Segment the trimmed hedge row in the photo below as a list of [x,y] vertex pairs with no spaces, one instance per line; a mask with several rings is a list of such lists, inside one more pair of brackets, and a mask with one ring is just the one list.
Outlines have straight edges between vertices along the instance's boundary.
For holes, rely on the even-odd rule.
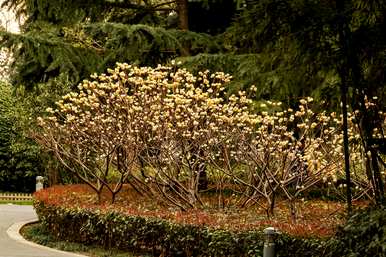
[[349,219],[346,224],[337,231],[336,236],[329,241],[330,248],[329,252],[333,252],[335,255],[330,254],[326,257],[342,256],[346,257],[386,257],[386,206],[381,206],[377,207],[373,207],[354,213]]
[[[90,244],[97,244],[107,248],[114,247],[124,250],[145,251],[149,252],[156,256],[262,256],[263,244],[263,233],[259,231],[234,232],[200,226],[173,223],[159,218],[124,215],[114,212],[103,213],[99,211],[76,208],[66,208],[58,206],[48,205],[38,200],[33,203],[40,220],[55,237],[69,241]],[[323,256],[325,241],[290,237],[286,235],[280,235],[277,241],[277,256],[297,256],[310,257]]]

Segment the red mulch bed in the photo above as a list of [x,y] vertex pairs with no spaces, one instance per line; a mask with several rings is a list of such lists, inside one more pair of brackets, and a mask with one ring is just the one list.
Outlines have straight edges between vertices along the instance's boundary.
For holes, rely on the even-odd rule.
[[[273,218],[268,219],[264,210],[257,208],[257,207],[239,210],[233,209],[219,209],[213,208],[189,210],[184,212],[173,208],[163,207],[152,200],[141,196],[127,185],[118,195],[115,203],[111,204],[109,200],[108,192],[104,192],[102,199],[102,203],[97,203],[95,194],[90,188],[85,185],[67,185],[65,186],[55,186],[35,193],[35,198],[43,201],[48,204],[59,205],[65,207],[76,207],[106,211],[116,211],[124,214],[156,217],[169,220],[174,222],[209,226],[215,228],[220,228],[240,231],[241,230],[261,229],[271,226],[277,228],[281,231],[294,235],[310,237],[327,237],[332,235],[335,231],[336,227],[344,222],[345,212],[345,204],[341,202],[318,200],[306,200],[298,203],[297,210],[297,219],[296,223],[292,222],[288,209],[287,203],[284,201],[278,203]],[[366,206],[366,202],[356,202],[354,206],[361,207]]]

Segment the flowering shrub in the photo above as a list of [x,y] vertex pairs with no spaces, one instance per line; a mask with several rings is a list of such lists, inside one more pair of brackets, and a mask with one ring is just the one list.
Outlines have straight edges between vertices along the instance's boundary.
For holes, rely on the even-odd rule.
[[[251,139],[246,141],[244,149],[238,158],[246,160],[246,170],[249,179],[240,178],[238,174],[231,174],[238,181],[248,188],[245,192],[249,196],[243,205],[253,202],[257,202],[262,196],[265,200],[268,215],[273,213],[275,198],[279,193],[289,200],[291,211],[295,218],[295,201],[301,194],[313,186],[318,185],[322,182],[337,182],[337,178],[343,178],[343,162],[344,158],[342,149],[341,120],[333,113],[327,114],[326,112],[314,113],[311,108],[313,98],[300,99],[297,111],[290,108],[280,111],[267,112],[269,107],[281,106],[281,103],[273,103],[269,106],[263,105],[267,110],[256,116],[257,122],[257,128],[253,131]],[[352,142],[359,137],[352,129],[353,125],[349,131]],[[353,157],[352,161],[356,164],[360,159]],[[240,174],[245,177],[244,173]]]
[[[34,136],[41,144],[54,153],[63,164],[97,192],[99,197],[104,187],[111,192],[113,201],[125,182],[129,183],[141,194],[163,200],[164,204],[176,206],[184,210],[204,205],[201,192],[206,189],[209,181],[214,185],[218,195],[219,206],[234,205],[243,207],[255,204],[263,206],[269,215],[273,214],[276,196],[281,195],[289,200],[291,212],[296,216],[295,203],[302,193],[321,183],[336,185],[339,179],[343,178],[343,163],[341,125],[341,118],[334,113],[314,113],[311,107],[313,98],[301,99],[296,109],[286,109],[277,103],[261,106],[262,112],[252,113],[250,106],[251,101],[244,92],[227,97],[224,88],[231,77],[223,73],[200,72],[195,76],[183,69],[161,66],[154,68],[118,64],[114,70],[108,70],[108,74],[94,75],[91,81],[86,80],[80,84],[78,93],[73,92],[63,97],[56,110],[48,108],[49,116],[38,119],[42,130]],[[350,140],[352,147],[351,161],[354,167],[360,167],[363,154],[358,142],[360,137],[355,130],[352,121],[355,116],[350,114]],[[371,197],[371,188],[361,170],[352,180],[360,195],[367,194]],[[233,200],[225,201],[224,193],[227,189],[233,192]]]
[[[205,171],[201,169],[207,164],[206,156],[210,145],[226,139],[230,132],[243,130],[252,124],[245,106],[249,101],[245,96],[233,97],[227,102],[222,97],[225,83],[231,78],[223,73],[210,74],[206,72],[201,73],[196,77],[184,70],[160,66],[156,69],[135,67],[125,64],[119,64],[115,70],[109,70],[109,75],[94,76],[94,81],[85,81],[79,86],[80,93],[71,93],[65,96],[59,101],[57,110],[48,109],[50,116],[38,119],[43,131],[35,136],[38,141],[52,151],[63,164],[88,184],[99,194],[104,187],[108,188],[114,196],[121,188],[124,180],[136,185],[137,189],[145,194],[162,194],[165,200],[184,209],[200,203],[198,192],[199,182]],[[118,179],[109,182],[109,175],[112,171],[118,173]],[[113,187],[110,182],[116,182]]]

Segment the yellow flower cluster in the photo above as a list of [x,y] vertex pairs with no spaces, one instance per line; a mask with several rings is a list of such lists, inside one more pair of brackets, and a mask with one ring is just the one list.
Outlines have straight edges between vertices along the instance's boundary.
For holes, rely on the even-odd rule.
[[[176,205],[193,206],[200,201],[198,192],[199,170],[202,164],[220,172],[222,180],[227,179],[245,187],[243,197],[269,199],[275,190],[280,190],[291,200],[307,189],[320,182],[330,183],[340,177],[343,169],[343,157],[341,128],[342,118],[335,113],[313,113],[311,106],[314,100],[310,97],[300,100],[297,108],[284,109],[282,103],[268,101],[260,105],[261,112],[253,114],[250,110],[251,99],[242,91],[226,98],[225,85],[232,77],[223,73],[200,72],[195,76],[186,70],[160,66],[155,68],[134,66],[119,62],[114,69],[108,69],[107,74],[93,75],[90,80],[83,81],[78,87],[79,91],[66,94],[57,104],[57,110],[47,109],[48,117],[37,119],[43,130],[40,142],[55,153],[68,166],[72,163],[78,163],[77,170],[84,178],[95,178],[106,185],[109,169],[116,170],[125,178],[132,176],[141,181],[153,192],[151,187],[154,183],[159,193],[160,186],[171,185],[180,189],[168,191],[162,190],[162,195],[172,194]],[[355,113],[349,115],[350,126],[349,133],[350,141],[353,146],[351,156],[352,162],[360,163],[362,150],[358,146],[359,136],[353,124]],[[139,163],[143,164],[141,175],[137,174]]]

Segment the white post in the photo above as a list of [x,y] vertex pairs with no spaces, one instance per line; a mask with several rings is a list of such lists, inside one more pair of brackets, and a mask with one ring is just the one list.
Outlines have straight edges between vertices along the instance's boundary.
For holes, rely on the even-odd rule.
[[275,237],[276,239],[277,232],[274,227],[269,227],[265,229],[264,230],[265,239],[263,253],[263,257],[275,257]]
[[37,176],[36,179],[36,192],[42,189],[43,189],[44,186],[43,185],[44,178],[41,176]]

